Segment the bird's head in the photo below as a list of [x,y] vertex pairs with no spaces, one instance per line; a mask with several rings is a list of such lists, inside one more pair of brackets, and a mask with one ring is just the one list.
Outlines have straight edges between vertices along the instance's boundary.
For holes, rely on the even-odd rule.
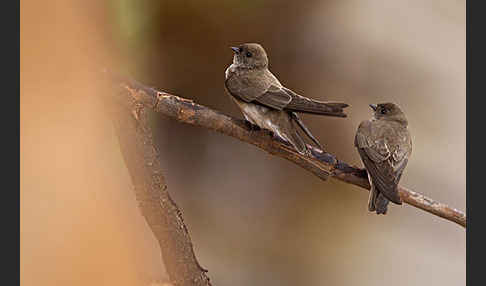
[[256,43],[246,43],[235,47],[231,47],[234,53],[233,62],[236,66],[250,69],[257,68],[266,68],[268,65],[268,60],[267,55],[265,51],[261,45]]
[[373,109],[374,113],[374,118],[378,120],[382,120],[395,121],[400,123],[406,126],[408,125],[408,122],[405,115],[402,111],[399,106],[393,103],[382,103],[380,104],[370,104],[370,107]]

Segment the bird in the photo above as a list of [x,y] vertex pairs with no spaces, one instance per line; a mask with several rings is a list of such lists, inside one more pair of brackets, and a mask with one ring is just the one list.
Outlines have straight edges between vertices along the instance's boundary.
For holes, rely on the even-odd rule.
[[401,205],[402,201],[398,191],[398,184],[412,152],[412,144],[411,137],[408,127],[408,121],[405,115],[397,104],[391,103],[383,103],[379,104],[369,104],[373,111],[373,115],[372,119],[361,122],[356,132],[354,144],[367,171],[369,183],[371,187],[368,202],[368,210],[377,214],[386,214],[389,201]]
[[235,47],[231,47],[234,53],[232,64],[225,70],[225,87],[230,96],[240,109],[250,126],[268,130],[291,145],[301,154],[310,154],[304,140],[297,130],[296,125],[322,150],[322,146],[305,125],[297,113],[304,113],[340,117],[347,117],[342,108],[348,107],[348,104],[337,102],[322,102],[304,97],[282,85],[275,75],[269,70],[267,53],[259,43],[245,43]]

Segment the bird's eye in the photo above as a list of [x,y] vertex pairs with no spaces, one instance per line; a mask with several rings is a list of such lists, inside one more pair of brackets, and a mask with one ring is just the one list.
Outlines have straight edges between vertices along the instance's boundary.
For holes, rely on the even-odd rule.
[[387,112],[388,111],[384,108],[381,109],[381,114],[386,114]]
[[247,52],[246,55],[246,57],[252,57],[252,53],[251,52]]

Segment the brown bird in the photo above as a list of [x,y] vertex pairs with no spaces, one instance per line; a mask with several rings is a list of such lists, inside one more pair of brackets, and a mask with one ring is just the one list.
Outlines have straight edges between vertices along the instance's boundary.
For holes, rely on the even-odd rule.
[[346,117],[343,110],[348,104],[336,102],[322,102],[303,97],[283,86],[275,76],[269,71],[267,54],[261,45],[254,43],[248,43],[232,48],[234,52],[233,62],[225,71],[225,87],[242,112],[247,121],[261,128],[272,131],[276,135],[292,145],[299,153],[304,154],[308,152],[305,142],[299,134],[295,125],[296,123],[308,137],[322,149],[321,144],[310,132],[298,116],[296,112],[341,117]]
[[369,181],[371,188],[368,203],[368,210],[372,212],[374,211],[378,214],[386,214],[389,200],[397,204],[402,204],[397,187],[412,151],[412,145],[410,133],[407,128],[408,122],[404,114],[396,104],[392,103],[377,104],[369,104],[374,111],[374,115],[372,119],[361,122],[358,128],[355,138],[355,143],[363,163],[367,171]]

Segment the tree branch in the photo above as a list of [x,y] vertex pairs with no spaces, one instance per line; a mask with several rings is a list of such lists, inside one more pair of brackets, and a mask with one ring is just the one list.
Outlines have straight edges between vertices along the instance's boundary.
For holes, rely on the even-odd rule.
[[[216,131],[256,146],[272,154],[286,159],[298,165],[324,180],[330,177],[358,186],[369,191],[370,186],[367,177],[366,170],[352,166],[337,159],[334,155],[310,146],[313,156],[303,156],[284,143],[273,139],[269,132],[252,132],[243,120],[236,119],[214,110],[177,96],[145,86],[131,79],[119,76],[113,76],[115,83],[125,91],[121,96],[127,96],[153,110],[182,122]],[[418,193],[399,186],[399,192],[402,200],[408,204],[458,224],[466,228],[466,215],[462,212]]]
[[194,254],[191,240],[179,209],[168,193],[163,174],[160,165],[159,154],[154,144],[146,107],[132,97],[124,96],[115,101],[111,98],[107,99],[107,104],[110,109],[116,133],[118,137],[122,154],[131,177],[137,202],[142,213],[159,243],[165,267],[172,284],[178,286],[211,285],[204,269],[199,264]]

